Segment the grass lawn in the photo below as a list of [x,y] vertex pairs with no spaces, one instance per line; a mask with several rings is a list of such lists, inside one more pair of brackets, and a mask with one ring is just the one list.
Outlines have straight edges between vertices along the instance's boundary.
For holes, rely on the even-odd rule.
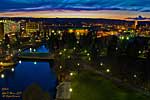
[[118,86],[114,84],[110,81],[106,79],[105,79],[98,75],[92,72],[88,72],[84,71],[85,72],[82,72],[77,75],[73,76],[72,83],[72,90],[71,100],[149,100],[149,98],[142,95],[138,93],[131,91],[132,90],[116,87]]

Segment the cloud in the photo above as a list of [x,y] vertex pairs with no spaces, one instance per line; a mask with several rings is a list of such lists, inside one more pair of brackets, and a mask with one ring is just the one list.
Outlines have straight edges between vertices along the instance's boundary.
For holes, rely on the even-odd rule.
[[59,9],[70,10],[118,10],[131,11],[146,12],[150,12],[150,1],[148,0],[1,0],[0,7],[0,12],[15,11],[32,11],[49,10]]

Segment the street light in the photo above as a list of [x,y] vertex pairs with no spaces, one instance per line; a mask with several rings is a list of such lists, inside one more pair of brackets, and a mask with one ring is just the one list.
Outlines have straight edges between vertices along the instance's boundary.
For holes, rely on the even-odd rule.
[[120,39],[123,40],[124,40],[124,36],[121,36]]
[[2,79],[6,77],[5,76],[4,74],[1,74],[1,77]]
[[64,49],[64,52],[68,50],[66,49]]
[[14,72],[14,68],[12,68],[11,71]]
[[91,61],[91,58],[87,59],[90,61]]
[[71,87],[69,90],[69,92],[72,92],[73,91]]
[[100,66],[103,66],[103,62],[102,63],[101,61]]
[[132,76],[135,78],[137,78],[137,75]]
[[109,73],[110,71],[110,69],[107,69],[106,72]]
[[8,43],[7,47],[10,48],[10,45]]
[[54,33],[55,37],[57,34],[58,33]]
[[76,50],[76,47],[74,47],[73,50]]
[[34,52],[36,52],[36,49],[34,49]]
[[62,52],[59,52],[59,55],[62,55]]
[[68,60],[69,59],[72,57],[68,56]]
[[70,76],[73,76],[73,73],[71,71]]
[[59,68],[62,69],[62,66],[60,64]]
[[84,53],[87,53],[87,50],[84,50]]
[[61,32],[62,31],[58,31],[59,35]]
[[19,52],[21,52],[21,49],[18,49]]
[[30,48],[30,52],[32,52],[32,48]]
[[53,30],[50,32],[54,33],[56,31]]
[[19,63],[21,64],[22,62],[20,59]]
[[128,40],[129,40],[129,37],[125,38]]
[[87,56],[90,56],[89,52],[88,54],[87,52]]
[[13,55],[14,54],[9,55],[12,57]]

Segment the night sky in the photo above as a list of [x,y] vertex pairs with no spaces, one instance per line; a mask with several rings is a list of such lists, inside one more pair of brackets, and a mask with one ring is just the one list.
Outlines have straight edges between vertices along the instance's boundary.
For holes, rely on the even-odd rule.
[[[128,13],[129,13],[129,17],[141,15],[147,16],[146,17],[150,15],[150,0],[0,0],[0,16],[23,16],[46,17],[50,16],[57,17],[77,17],[76,14],[79,14],[79,17],[89,16],[90,17],[112,17],[122,18],[120,14],[125,15]],[[57,15],[52,15],[51,12],[55,13]],[[37,14],[42,13],[43,15],[44,16],[40,15]],[[79,12],[82,12],[82,14],[77,13]],[[33,12],[32,15],[30,12]],[[28,11],[29,13],[27,14]]]

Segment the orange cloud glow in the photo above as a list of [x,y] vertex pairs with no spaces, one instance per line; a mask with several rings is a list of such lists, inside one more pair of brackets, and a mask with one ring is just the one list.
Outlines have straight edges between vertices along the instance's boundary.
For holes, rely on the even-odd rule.
[[45,11],[37,11],[21,12],[22,11],[18,12],[6,12],[0,13],[0,16],[3,17],[33,17],[40,18],[38,17],[49,18],[57,18],[55,17],[62,18],[99,18],[114,19],[124,19],[128,17],[135,17],[141,15],[149,18],[150,14],[149,12],[141,12],[131,11],[127,11],[111,10],[104,10],[88,11],[81,10],[81,11],[65,10],[47,10]]

